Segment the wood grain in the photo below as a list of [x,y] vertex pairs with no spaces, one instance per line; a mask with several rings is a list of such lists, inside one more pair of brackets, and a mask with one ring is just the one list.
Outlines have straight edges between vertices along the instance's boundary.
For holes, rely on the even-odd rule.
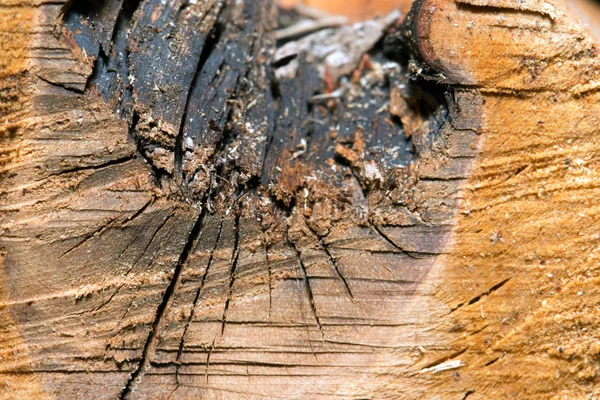
[[[2,259],[0,286],[0,396],[13,399],[326,398],[476,399],[503,398],[595,398],[598,394],[598,285],[596,251],[598,91],[598,40],[563,0],[509,2],[501,0],[421,0],[403,24],[385,19],[314,34],[277,49],[274,37],[276,10],[267,2],[144,2],[123,2],[121,9],[50,2],[0,4],[2,43],[10,50],[0,55],[2,98],[0,228]],[[328,43],[356,43],[327,49]]]

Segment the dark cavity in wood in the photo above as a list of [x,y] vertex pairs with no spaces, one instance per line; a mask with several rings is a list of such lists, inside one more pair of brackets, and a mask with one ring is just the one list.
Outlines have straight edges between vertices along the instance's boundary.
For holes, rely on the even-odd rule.
[[[157,184],[169,194],[190,201],[199,201],[209,194],[207,205],[211,210],[225,209],[244,193],[258,193],[287,208],[295,204],[298,192],[308,187],[343,202],[351,202],[358,197],[364,199],[395,191],[421,156],[430,154],[440,137],[440,129],[448,118],[444,88],[414,78],[411,68],[415,63],[410,46],[403,41],[403,25],[390,23],[377,42],[358,57],[362,62],[350,66],[351,75],[339,77],[337,70],[332,72],[327,56],[335,52],[354,51],[343,46],[316,57],[300,43],[320,39],[336,41],[336,36],[350,32],[330,29],[300,38],[295,52],[295,42],[287,42],[284,56],[276,55],[277,10],[271,1],[238,2],[234,1],[177,2],[172,6],[157,0],[103,0],[94,2],[74,1],[65,14],[64,25],[86,56],[96,61],[85,91],[99,94],[130,124],[130,138],[137,143],[138,153],[152,165]],[[290,76],[286,71],[296,65],[298,69]],[[355,29],[371,32],[372,27],[364,26]],[[404,122],[411,119],[417,121],[408,126]]]

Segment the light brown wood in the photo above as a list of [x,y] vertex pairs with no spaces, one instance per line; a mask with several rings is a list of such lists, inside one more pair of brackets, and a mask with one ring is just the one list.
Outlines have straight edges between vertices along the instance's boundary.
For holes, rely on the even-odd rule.
[[[143,11],[93,16],[96,41],[80,42],[87,34],[65,28],[64,14],[78,22],[78,14],[62,2],[2,3],[0,69],[1,108],[0,219],[0,397],[9,399],[360,398],[418,399],[593,398],[600,396],[598,330],[600,292],[597,255],[598,141],[600,63],[597,38],[565,0],[522,1],[488,0],[421,0],[402,26],[388,20],[315,34],[275,50],[273,11],[250,1],[190,4],[170,25],[168,15],[180,5],[150,0],[140,3]],[[98,79],[111,76],[96,60],[116,62],[118,54],[96,46],[114,20],[120,21],[111,45],[119,49],[118,35],[134,27],[129,38],[131,69],[111,86]],[[343,42],[344,62],[321,49]],[[390,59],[374,46],[382,36],[393,51]],[[244,24],[223,24],[232,17],[243,18]],[[350,83],[335,81],[350,72]],[[236,62],[236,52],[252,55]],[[206,130],[198,136],[193,120]]]
[[599,395],[598,366],[598,330],[594,328],[600,316],[598,306],[597,247],[598,141],[600,111],[597,79],[600,73],[597,39],[578,25],[566,2],[554,1],[521,2],[521,10],[513,10],[510,1],[424,1],[414,28],[423,42],[425,59],[438,67],[447,80],[473,88],[482,97],[480,153],[465,188],[466,192],[448,254],[438,261],[427,281],[439,288],[436,298],[448,307],[448,313],[434,319],[438,342],[451,344],[444,354],[463,353],[452,358],[466,365],[457,370],[461,378],[451,379],[451,373],[431,375],[423,386],[445,397],[470,393],[469,398],[594,398]]

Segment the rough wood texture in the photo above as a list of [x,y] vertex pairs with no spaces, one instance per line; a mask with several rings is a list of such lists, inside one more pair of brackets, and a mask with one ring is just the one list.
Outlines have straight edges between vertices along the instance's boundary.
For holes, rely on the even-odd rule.
[[597,41],[577,20],[564,2],[524,1],[516,8],[511,1],[424,1],[415,17],[412,31],[426,63],[436,67],[441,79],[477,90],[482,99],[480,153],[465,188],[466,194],[453,236],[453,244],[428,277],[427,282],[440,288],[435,297],[449,308],[447,315],[435,320],[436,342],[451,344],[445,353],[464,364],[455,380],[443,374],[428,377],[422,386],[448,397],[471,393],[468,398],[595,398],[600,396],[598,331],[595,327],[600,316],[596,235],[598,183],[598,140],[600,110],[598,78],[600,67]]
[[438,398],[443,399],[536,398],[596,398],[600,384],[597,235],[598,159],[598,42],[563,0],[526,1],[482,0],[419,0],[408,17],[393,15],[360,25],[323,31],[284,44],[275,42],[277,12],[269,1],[100,1],[93,4],[42,0],[27,3],[7,1],[0,5],[0,83],[1,141],[0,244],[3,275],[0,280],[0,395],[6,399],[353,398]]

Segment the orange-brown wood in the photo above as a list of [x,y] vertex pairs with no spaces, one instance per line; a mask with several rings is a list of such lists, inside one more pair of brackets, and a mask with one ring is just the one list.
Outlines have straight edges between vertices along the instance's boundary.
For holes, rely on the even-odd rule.
[[285,8],[291,8],[297,5],[301,4],[332,15],[341,15],[349,17],[352,21],[364,21],[375,17],[384,15],[394,10],[399,10],[406,14],[409,11],[413,0],[319,0],[278,0],[278,4]]
[[395,9],[399,9],[405,13],[409,10],[413,0],[303,0],[307,6],[316,8],[332,14],[341,15],[345,15],[354,20],[366,20],[377,16],[381,16]]
[[[457,398],[462,393],[470,399],[509,398],[594,398],[599,396],[599,333],[595,328],[600,320],[597,231],[599,212],[597,199],[600,194],[599,133],[600,110],[598,41],[579,25],[566,2],[554,1],[521,2],[521,8],[507,1],[430,1],[422,2],[414,27],[427,62],[441,70],[440,78],[472,88],[482,99],[479,155],[465,188],[465,195],[447,255],[440,259],[426,283],[438,288],[435,304],[444,304],[445,312],[429,315],[437,333],[437,342],[445,346],[448,361],[460,361],[462,368],[427,376],[422,384],[444,398]],[[426,354],[424,363],[431,362],[435,358]]]

